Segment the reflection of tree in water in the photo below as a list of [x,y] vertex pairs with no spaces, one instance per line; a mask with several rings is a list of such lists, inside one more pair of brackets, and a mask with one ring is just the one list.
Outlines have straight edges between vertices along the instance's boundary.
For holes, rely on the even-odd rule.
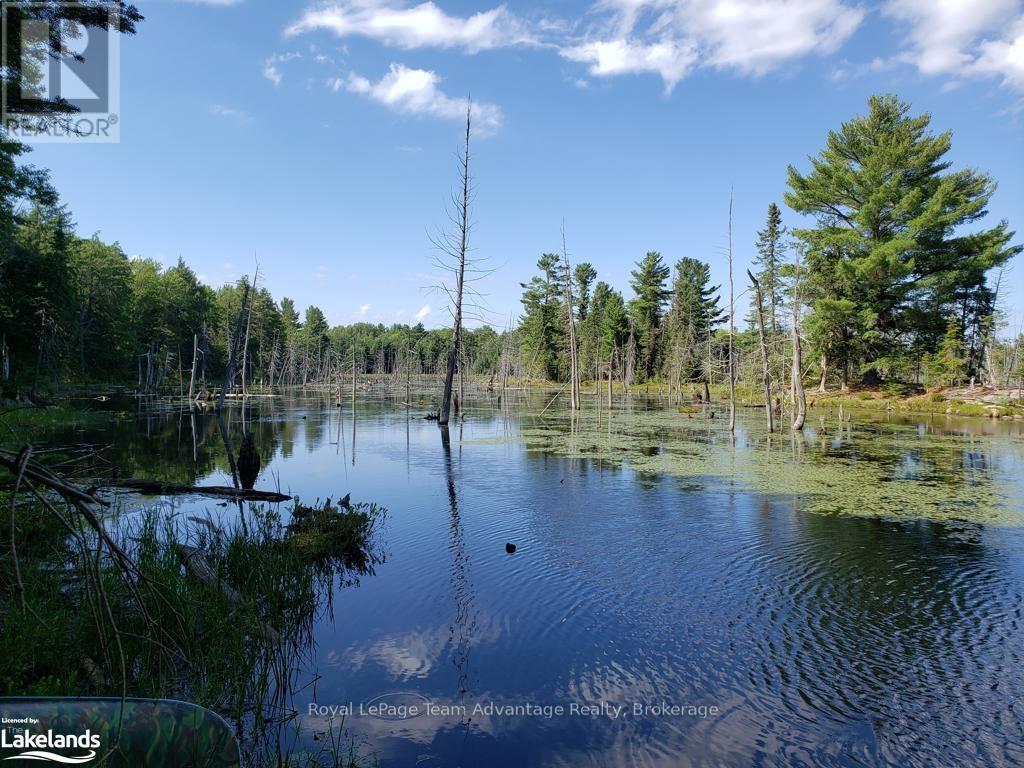
[[[450,578],[455,604],[455,613],[450,629],[449,643],[452,648],[453,662],[457,672],[456,701],[462,703],[469,691],[469,665],[473,634],[476,626],[475,612],[473,606],[475,595],[468,577],[468,560],[455,480],[448,425],[441,425],[441,434],[450,510],[450,531],[449,552],[451,556],[451,573]],[[463,725],[469,725],[470,718],[466,717]]]

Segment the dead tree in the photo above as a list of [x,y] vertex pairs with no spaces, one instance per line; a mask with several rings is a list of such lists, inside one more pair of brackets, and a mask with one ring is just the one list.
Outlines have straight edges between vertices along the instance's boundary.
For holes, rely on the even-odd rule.
[[572,298],[571,271],[567,253],[564,225],[563,221],[562,231],[562,251],[565,274],[564,286],[565,308],[567,315],[567,320],[570,360],[571,390],[571,410],[577,410],[581,409],[580,394],[580,377],[573,302]]
[[463,298],[466,276],[468,241],[471,226],[469,218],[472,186],[470,174],[470,146],[472,115],[472,102],[467,105],[464,145],[459,158],[460,194],[453,200],[454,210],[449,215],[455,230],[435,239],[435,244],[452,262],[443,265],[455,274],[454,293],[447,291],[453,303],[453,338],[447,355],[442,398],[438,421],[441,426],[449,423],[454,377],[462,346]]
[[763,368],[763,380],[767,429],[770,434],[774,431],[774,419],[771,392],[771,378],[769,354],[766,339],[762,291],[759,282],[748,268],[747,273],[754,288],[758,321],[759,337]]
[[242,335],[242,325],[246,315],[246,307],[250,292],[247,279],[244,285],[242,301],[237,319],[235,333],[229,346],[229,354],[226,368],[224,384],[219,395],[217,406],[217,412],[222,411],[226,391],[234,383],[238,341]]
[[792,426],[792,430],[802,430],[805,422],[807,403],[802,378],[803,371],[802,352],[800,334],[800,305],[802,300],[800,288],[801,263],[797,262],[794,267],[793,289],[791,298],[792,318],[791,328],[792,362],[791,382],[794,399],[795,412]]
[[735,429],[735,369],[733,344],[734,328],[734,311],[735,307],[734,296],[733,265],[732,236],[732,221],[733,197],[730,193],[728,236],[728,262],[730,295],[729,300],[728,347],[729,406],[729,430],[731,434]]
[[[244,339],[242,359],[242,372],[241,379],[243,396],[247,394],[248,353],[253,308],[254,300],[249,301]],[[256,286],[259,276],[259,268],[257,267],[253,282],[253,299],[255,299],[255,294]]]

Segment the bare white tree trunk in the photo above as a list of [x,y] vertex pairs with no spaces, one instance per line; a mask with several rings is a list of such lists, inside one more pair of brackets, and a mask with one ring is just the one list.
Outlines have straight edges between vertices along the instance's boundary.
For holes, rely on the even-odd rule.
[[734,432],[736,412],[735,405],[735,375],[733,341],[734,331],[734,311],[735,307],[734,296],[733,265],[732,236],[732,221],[733,197],[730,193],[728,237],[728,262],[730,295],[729,302],[728,345],[729,408],[729,429],[730,433]]
[[563,260],[565,272],[565,282],[564,289],[569,339],[569,343],[571,378],[571,410],[579,410],[581,406],[580,397],[580,378],[577,343],[576,339],[574,311],[572,297],[572,275],[568,258],[565,238],[564,221],[562,228],[563,252]]
[[455,257],[456,284],[454,298],[454,306],[453,339],[447,358],[442,401],[438,419],[439,425],[445,425],[449,423],[454,375],[461,348],[462,338],[462,310],[469,228],[470,178],[469,168],[472,107],[471,102],[467,107],[464,147],[460,159],[460,172],[461,192],[456,211],[456,224],[459,239],[456,251],[450,255]]
[[766,339],[763,305],[763,299],[760,284],[748,268],[747,273],[754,287],[756,300],[759,332],[759,339],[761,351],[763,368],[763,380],[767,429],[770,434],[774,431],[774,419],[771,392],[771,378],[769,354]]

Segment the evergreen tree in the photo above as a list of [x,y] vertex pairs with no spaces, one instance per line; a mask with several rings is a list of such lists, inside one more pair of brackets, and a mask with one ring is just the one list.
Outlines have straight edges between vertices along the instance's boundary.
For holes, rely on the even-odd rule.
[[757,255],[754,260],[757,267],[756,274],[760,284],[769,319],[768,328],[772,334],[777,334],[779,329],[778,316],[778,309],[782,304],[780,272],[784,250],[783,240],[788,230],[782,225],[780,208],[773,202],[769,205],[765,229],[758,232]]
[[601,327],[601,355],[606,360],[610,360],[613,353],[617,351],[621,355],[626,346],[629,330],[628,317],[625,303],[622,296],[619,292],[613,290],[608,293],[607,299],[604,304],[604,309]]
[[631,272],[632,279],[630,284],[634,292],[634,297],[629,304],[629,313],[633,321],[637,342],[638,361],[647,379],[652,377],[658,366],[660,351],[660,332],[664,306],[670,295],[666,285],[670,272],[669,268],[664,264],[660,253],[651,250],[637,264],[637,268]]
[[78,373],[84,377],[99,375],[120,376],[129,366],[134,350],[131,345],[132,273],[128,258],[117,244],[107,245],[95,235],[87,240],[76,239],[70,251],[70,265],[77,307],[76,337],[78,356]]
[[576,306],[578,315],[581,322],[586,320],[590,307],[590,287],[597,275],[596,271],[590,263],[584,262],[580,262],[574,269],[574,277],[575,287],[577,294]]
[[[950,132],[935,135],[929,130],[930,115],[909,116],[910,106],[891,95],[871,97],[868,114],[854,118],[829,135],[824,151],[811,159],[811,172],[804,174],[790,166],[786,202],[794,211],[816,216],[816,227],[793,232],[808,247],[809,287],[814,313],[823,310],[822,301],[834,302],[828,315],[849,317],[852,313],[866,323],[855,350],[846,346],[869,381],[876,377],[881,367],[896,368],[892,358],[906,353],[908,343],[935,348],[945,319],[957,301],[984,288],[984,275],[1022,250],[1009,244],[1013,234],[1005,221],[990,229],[971,232],[964,228],[983,217],[995,186],[989,175],[972,170],[949,171]],[[852,336],[844,335],[843,344],[855,342]],[[847,322],[831,330],[849,329]]]
[[962,330],[956,317],[949,317],[945,333],[937,351],[933,354],[927,354],[924,358],[924,366],[932,383],[940,384],[946,386],[955,386],[962,383],[966,375],[966,366],[965,349]]
[[673,367],[682,377],[692,380],[700,377],[703,367],[701,362],[709,333],[722,317],[722,310],[719,306],[718,286],[711,286],[710,266],[694,258],[683,258],[678,261],[675,267],[671,304],[667,316],[667,346]]
[[521,351],[529,372],[537,374],[550,380],[560,380],[568,368],[562,353],[565,349],[565,334],[563,285],[564,273],[560,257],[554,254],[546,253],[536,262],[541,274],[532,278],[530,282],[522,284],[523,292],[521,301],[525,310],[521,325]]

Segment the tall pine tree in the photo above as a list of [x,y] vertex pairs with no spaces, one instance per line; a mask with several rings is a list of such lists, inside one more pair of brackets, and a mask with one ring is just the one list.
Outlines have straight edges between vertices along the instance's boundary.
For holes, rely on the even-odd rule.
[[[966,298],[984,290],[985,274],[1020,252],[1021,247],[1009,245],[1013,235],[1005,221],[990,229],[970,231],[965,228],[982,218],[996,186],[989,175],[970,169],[951,171],[947,155],[951,145],[951,133],[932,134],[929,115],[910,116],[910,106],[891,95],[871,97],[867,115],[858,116],[829,134],[825,149],[811,159],[811,171],[805,174],[790,165],[786,203],[797,212],[814,216],[817,226],[793,232],[808,248],[809,282],[813,313],[825,308],[819,302],[831,302],[827,314],[843,323],[822,332],[850,354],[849,369],[859,368],[868,381],[907,367],[903,359],[910,348],[935,349],[946,325],[946,317],[955,310],[986,312],[986,307],[967,309]],[[853,315],[864,327],[856,340],[850,334],[848,320]]]
[[664,308],[666,302],[671,295],[666,286],[670,271],[663,261],[660,253],[651,250],[637,264],[637,268],[631,272],[632,279],[630,283],[635,295],[629,303],[629,312],[634,324],[634,329],[637,339],[637,360],[647,379],[651,378],[658,367],[661,350],[660,333]]

